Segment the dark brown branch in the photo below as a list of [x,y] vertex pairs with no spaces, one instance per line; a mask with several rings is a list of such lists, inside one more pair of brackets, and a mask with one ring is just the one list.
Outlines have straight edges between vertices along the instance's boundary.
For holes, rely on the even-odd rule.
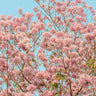
[[72,91],[71,80],[69,79],[68,78],[70,90],[70,95],[73,96]]
[[82,89],[82,85],[81,87],[77,92],[75,96],[77,96]]

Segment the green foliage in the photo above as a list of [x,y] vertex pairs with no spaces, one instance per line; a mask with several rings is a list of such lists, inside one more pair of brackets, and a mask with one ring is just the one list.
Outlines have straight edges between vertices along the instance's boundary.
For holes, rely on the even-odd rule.
[[94,62],[94,59],[90,58],[92,59],[89,59],[86,63],[86,65],[90,66],[89,67],[93,66]]
[[90,59],[86,62],[86,66],[87,64],[89,68],[90,66],[92,71],[94,71],[94,68],[96,68],[96,63],[95,65],[96,60],[91,58],[92,59]]
[[36,61],[33,57],[32,60],[34,63]]
[[55,89],[53,90],[57,90],[57,89],[60,85],[60,83],[52,82],[53,83],[50,83],[51,88],[52,86],[52,90]]
[[61,73],[61,68],[60,71],[57,71],[57,74],[55,78],[57,79],[55,80],[62,80],[66,78],[66,76],[65,75]]

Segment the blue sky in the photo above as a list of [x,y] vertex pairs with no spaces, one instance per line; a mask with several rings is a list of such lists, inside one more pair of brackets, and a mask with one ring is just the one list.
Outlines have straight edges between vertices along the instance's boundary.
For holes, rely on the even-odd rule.
[[[34,0],[0,0],[0,16],[1,14],[8,15],[18,16],[18,11],[17,13],[18,9],[19,7],[20,9],[20,7],[24,9],[24,12],[30,12],[34,13],[33,10],[34,6],[36,6],[37,5]],[[86,1],[88,5],[92,5],[95,10],[96,8],[96,0],[83,0]]]
[[8,15],[18,16],[18,11],[17,13],[18,9],[19,8],[23,8],[24,10],[24,12],[32,12],[33,14],[33,10],[34,6],[36,6],[37,5],[34,0],[0,0],[0,16],[1,14]]

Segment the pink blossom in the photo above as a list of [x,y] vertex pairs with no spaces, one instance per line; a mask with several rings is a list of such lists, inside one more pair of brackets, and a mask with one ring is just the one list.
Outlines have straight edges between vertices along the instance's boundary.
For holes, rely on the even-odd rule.
[[28,13],[25,14],[26,18],[29,19],[33,17],[34,15],[33,14],[28,12]]
[[15,56],[14,61],[15,64],[18,65],[22,62],[21,61],[20,57]]
[[49,31],[53,34],[56,34],[56,29],[52,29]]
[[75,2],[81,4],[82,1],[80,0],[75,0]]
[[56,44],[58,49],[62,48],[63,46],[63,39],[59,38],[57,39],[56,40]]
[[18,12],[20,13],[18,14],[22,14],[23,10],[22,8],[19,8]]
[[33,28],[31,32],[30,30],[30,33],[33,32],[31,33],[36,34],[38,31],[38,29],[34,28],[34,30]]
[[62,31],[58,31],[57,33],[57,37],[63,37],[64,32]]
[[71,54],[71,58],[77,58],[78,57],[78,53],[76,52],[72,52]]
[[27,20],[23,17],[21,17],[20,19],[19,17],[19,22],[22,23],[26,21]]
[[56,10],[59,15],[61,12],[61,8],[60,7],[56,7]]
[[21,26],[20,27],[21,32],[26,32],[27,31],[27,27],[23,25]]
[[55,65],[52,65],[49,69],[49,71],[53,73],[56,72],[56,68],[57,69]]
[[92,10],[94,8],[91,6],[89,6],[89,9]]
[[9,20],[14,16],[10,15],[6,18]]
[[45,90],[41,96],[53,96],[55,93],[53,91],[49,91]]
[[72,39],[70,38],[65,38],[64,41],[64,46],[70,46],[72,42]]
[[86,33],[85,35],[85,39],[88,41],[90,41],[94,39],[94,35],[91,33]]
[[74,32],[75,31],[75,27],[72,26],[71,25],[70,30]]
[[63,6],[63,2],[56,2],[56,6]]
[[36,15],[39,19],[41,17],[41,13],[36,13]]
[[93,30],[93,35],[96,36],[96,29]]
[[46,79],[50,79],[51,75],[49,72],[44,72],[44,78]]
[[32,84],[30,84],[27,88],[28,91],[33,93],[36,89],[36,88],[37,87]]
[[0,79],[0,85],[4,84],[3,83],[2,79],[1,81]]
[[92,79],[89,75],[85,74],[81,74],[79,80],[79,81],[81,84],[81,86],[85,86],[83,87],[90,85],[88,84],[92,83]]
[[53,25],[50,23],[48,23],[48,25],[51,29]]
[[62,51],[65,53],[69,51],[71,49],[68,47],[63,47]]
[[41,1],[39,0],[34,0],[38,3]]
[[40,4],[41,8],[45,9],[43,8],[45,8],[45,4],[41,4],[41,6]]
[[39,71],[36,75],[36,77],[40,78],[41,79],[45,78],[44,77],[44,72],[42,70],[40,73]]
[[43,35],[43,37],[47,37],[45,38],[50,37],[53,36],[48,32],[44,32]]
[[23,52],[19,52],[19,56],[23,58],[25,55]]
[[94,21],[96,21],[96,14],[93,18]]
[[64,61],[67,65],[70,61],[71,60],[67,57],[64,57]]
[[38,12],[39,11],[38,7],[34,7],[33,11],[34,9],[34,12]]

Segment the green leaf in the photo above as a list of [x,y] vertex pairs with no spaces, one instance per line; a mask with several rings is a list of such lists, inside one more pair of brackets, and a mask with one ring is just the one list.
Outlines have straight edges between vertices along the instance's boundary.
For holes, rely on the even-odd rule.
[[36,61],[33,57],[32,60],[34,63]]
[[18,86],[18,83],[15,83],[14,85],[15,87]]
[[54,88],[52,89],[57,88],[58,88],[59,84],[60,83],[56,83],[52,82],[51,84],[50,82],[50,86]]
[[86,63],[86,65],[90,66],[94,66],[93,65],[95,61],[94,59],[89,59]]
[[50,31],[47,29],[45,29],[45,31]]

